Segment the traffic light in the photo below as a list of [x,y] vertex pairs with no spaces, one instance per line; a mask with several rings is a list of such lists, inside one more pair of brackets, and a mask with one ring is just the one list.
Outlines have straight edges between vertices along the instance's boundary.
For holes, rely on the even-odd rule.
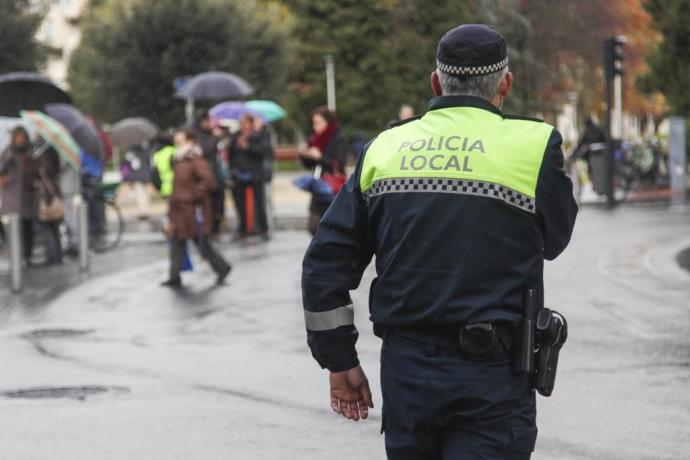
[[608,81],[612,80],[617,75],[621,75],[624,73],[622,61],[625,59],[623,51],[623,48],[626,42],[626,37],[621,35],[622,36],[615,36],[608,39],[604,42],[605,75]]

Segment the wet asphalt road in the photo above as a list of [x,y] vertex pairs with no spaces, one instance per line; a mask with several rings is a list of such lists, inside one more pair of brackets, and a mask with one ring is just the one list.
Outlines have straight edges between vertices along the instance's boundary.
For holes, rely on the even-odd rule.
[[[307,234],[283,232],[268,244],[223,245],[235,268],[226,286],[214,287],[212,274],[200,264],[184,278],[188,288],[178,294],[157,286],[165,276],[165,245],[140,243],[95,260],[93,277],[78,279],[58,273],[39,275],[60,282],[58,289],[35,283],[25,296],[0,302],[0,459],[315,459],[384,458],[378,406],[369,421],[355,424],[338,419],[328,408],[327,375],[312,361],[305,345],[299,287],[300,260],[308,241]],[[582,209],[571,248],[558,260],[546,266],[547,304],[568,315],[570,338],[562,354],[556,391],[552,399],[539,398],[539,438],[534,459],[688,459],[690,450],[690,275],[678,266],[674,255],[690,244],[690,209],[635,205],[609,212],[596,208]],[[367,321],[367,287],[374,273],[370,269],[354,297],[361,336],[358,351],[375,389],[375,403],[381,402],[378,386],[378,342]]]

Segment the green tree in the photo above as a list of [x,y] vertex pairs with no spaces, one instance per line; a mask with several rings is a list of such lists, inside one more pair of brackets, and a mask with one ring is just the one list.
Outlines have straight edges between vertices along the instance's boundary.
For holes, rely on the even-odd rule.
[[438,0],[431,6],[424,0],[286,0],[297,21],[295,31],[298,42],[298,58],[293,69],[289,105],[299,124],[307,129],[309,113],[314,107],[326,104],[326,87],[324,55],[334,55],[336,67],[337,112],[345,130],[350,134],[359,133],[370,136],[381,130],[395,116],[401,104],[410,103],[419,110],[424,108],[431,95],[429,76],[435,65],[436,44],[441,35],[450,28],[465,21],[468,16],[467,0]]
[[680,115],[690,115],[690,93],[688,89],[690,85],[690,3],[684,0],[649,0],[644,3],[645,8],[651,16],[654,28],[661,33],[661,41],[655,51],[650,54],[647,59],[650,69],[649,74],[642,80],[644,88],[649,91],[655,90],[664,94],[673,113]]
[[378,0],[292,0],[287,2],[296,18],[295,33],[298,43],[295,65],[292,70],[291,92],[288,105],[296,121],[306,129],[309,125],[309,113],[313,108],[326,104],[326,81],[324,57],[331,54],[335,60],[337,111],[344,128],[350,133],[363,130],[367,135],[382,127],[390,117],[389,92],[386,83],[393,64],[390,49],[386,43],[392,28],[391,6]]
[[460,24],[468,22],[472,14],[467,1],[441,0],[435,2],[431,8],[427,0],[396,0],[394,12],[394,31],[389,40],[394,53],[395,71],[390,77],[396,81],[390,86],[398,89],[393,100],[396,104],[409,103],[422,113],[426,110],[426,103],[432,95],[430,83],[430,74],[436,67],[436,53],[438,41],[445,32]]
[[43,16],[35,8],[31,8],[31,2],[27,0],[0,0],[0,50],[0,74],[13,71],[36,71],[46,59],[46,49],[34,38]]
[[290,14],[281,4],[267,1],[213,0],[160,0],[153,2],[145,0],[104,0],[88,14],[81,44],[74,54],[71,62],[69,78],[76,102],[102,120],[112,121],[129,116],[145,116],[164,126],[174,125],[183,120],[183,103],[173,98],[173,79],[210,70],[228,71],[239,75],[251,83],[256,91],[254,96],[276,98],[284,91],[290,59]]

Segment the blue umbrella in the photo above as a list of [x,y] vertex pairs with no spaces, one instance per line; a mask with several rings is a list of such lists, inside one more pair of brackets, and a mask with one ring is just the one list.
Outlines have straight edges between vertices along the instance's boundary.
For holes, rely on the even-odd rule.
[[224,102],[216,105],[209,110],[209,114],[213,120],[220,120],[224,119],[229,120],[240,120],[245,114],[249,114],[255,117],[259,117],[266,121],[262,115],[249,107],[246,103],[237,101],[230,101],[228,102]]

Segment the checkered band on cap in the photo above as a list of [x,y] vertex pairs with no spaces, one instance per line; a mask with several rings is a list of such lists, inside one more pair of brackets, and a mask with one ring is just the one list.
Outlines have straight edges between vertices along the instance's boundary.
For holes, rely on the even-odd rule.
[[499,200],[529,213],[536,213],[535,199],[505,186],[495,183],[475,180],[440,178],[390,178],[376,181],[372,184],[371,188],[364,193],[364,198],[368,201],[373,197],[391,193],[404,193],[409,192],[444,193],[479,196]]
[[485,66],[469,67],[455,66],[444,64],[437,60],[437,68],[450,75],[467,76],[476,76],[494,73],[500,71],[508,65],[508,56],[505,59],[495,64]]

